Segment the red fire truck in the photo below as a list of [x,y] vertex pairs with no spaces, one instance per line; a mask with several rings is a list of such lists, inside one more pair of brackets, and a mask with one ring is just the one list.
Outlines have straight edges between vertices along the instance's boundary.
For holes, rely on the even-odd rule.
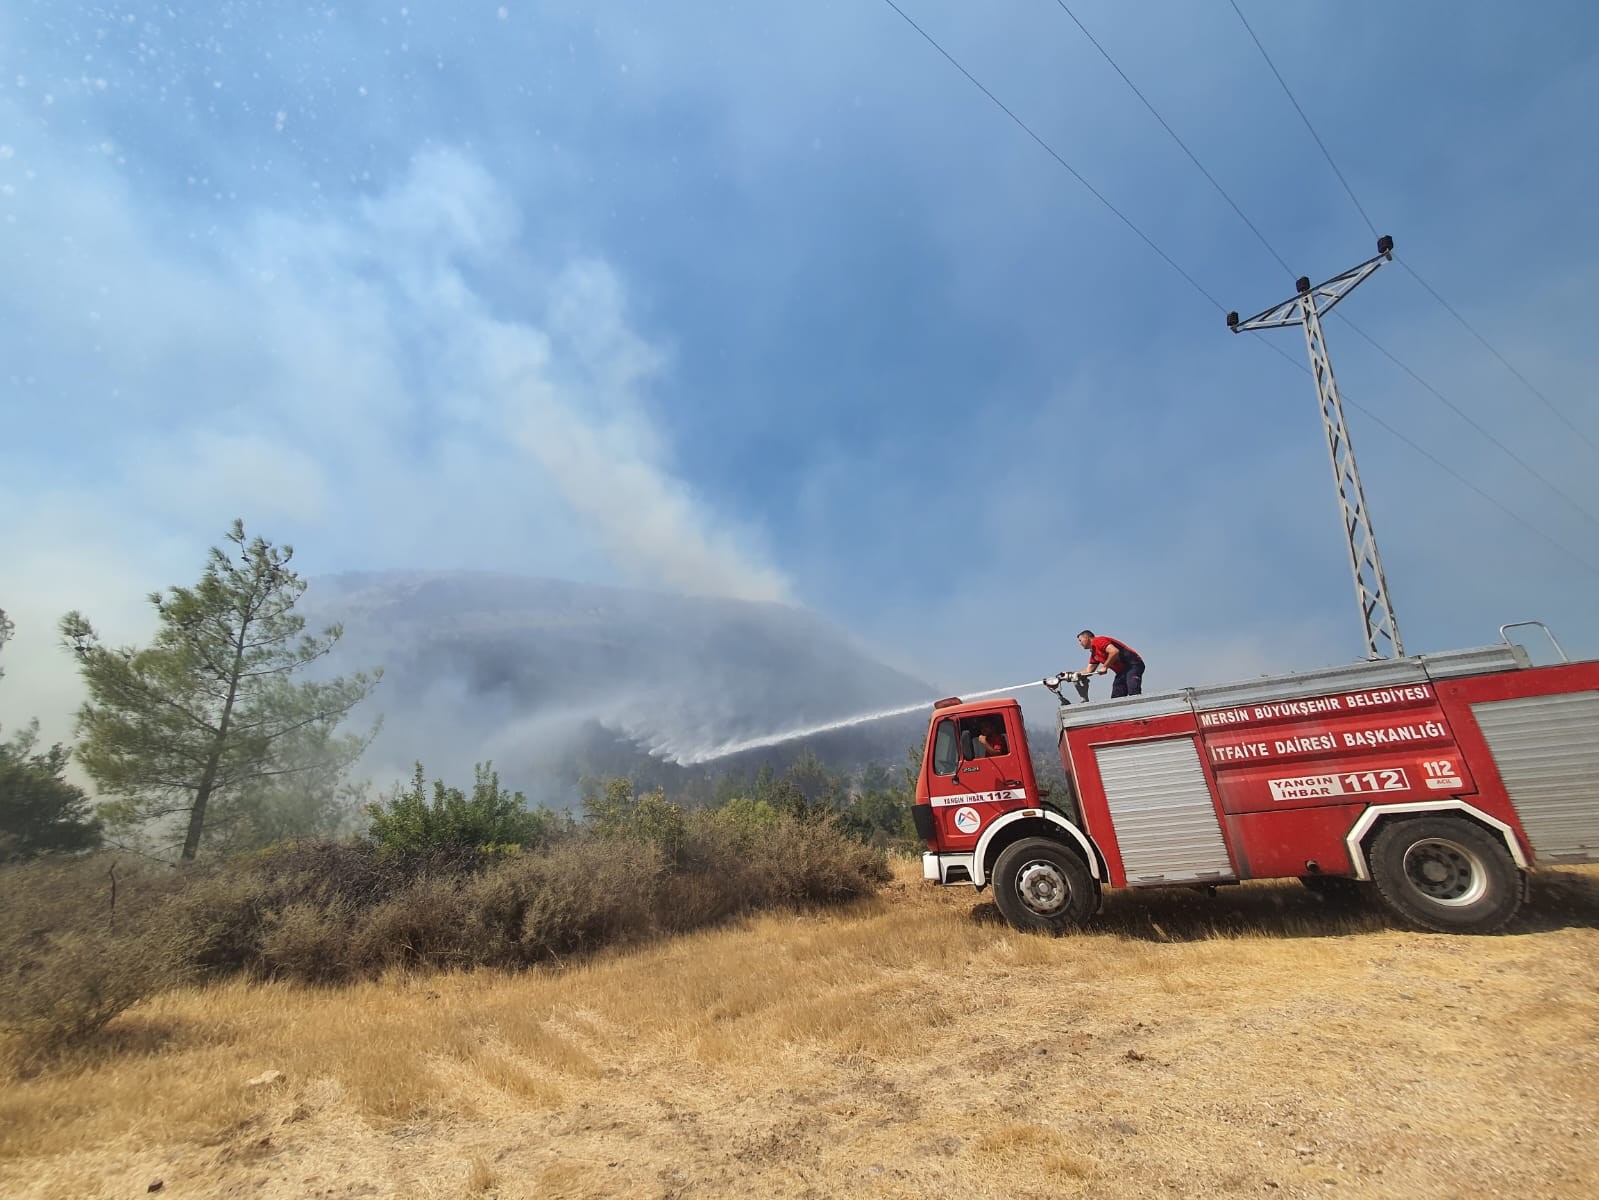
[[[939,701],[932,714],[913,814],[926,847],[924,874],[939,884],[992,885],[1000,912],[1018,928],[1060,931],[1092,917],[1105,887],[1215,886],[1250,879],[1297,878],[1315,890],[1353,895],[1371,890],[1408,924],[1436,931],[1488,932],[1505,925],[1523,901],[1527,871],[1536,865],[1599,861],[1599,660],[1533,667],[1524,648],[1507,640],[1487,648],[1382,660],[1217,686],[1072,706],[1062,695],[1056,728],[1067,784],[1045,792],[1037,783],[1017,700]],[[1071,674],[1044,682],[1056,688]]]

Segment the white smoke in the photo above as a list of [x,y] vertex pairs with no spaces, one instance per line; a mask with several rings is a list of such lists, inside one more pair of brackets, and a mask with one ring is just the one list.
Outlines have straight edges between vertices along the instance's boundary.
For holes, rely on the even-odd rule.
[[[469,155],[442,149],[420,154],[398,184],[342,211],[260,210],[197,244],[169,236],[169,214],[110,164],[38,135],[17,143],[31,182],[11,200],[16,222],[0,226],[0,257],[12,264],[17,305],[5,306],[17,372],[48,363],[63,393],[83,398],[74,429],[74,463],[41,457],[24,441],[0,449],[0,508],[28,516],[0,528],[0,556],[10,567],[1,603],[18,622],[0,714],[7,727],[40,715],[48,738],[70,736],[70,714],[81,696],[70,659],[56,647],[55,623],[67,608],[81,608],[116,639],[143,640],[152,624],[145,593],[196,578],[211,545],[234,516],[245,517],[251,532],[297,543],[312,572],[365,563],[483,567],[592,578],[610,575],[664,589],[764,600],[788,596],[788,580],[755,549],[756,533],[727,518],[674,470],[669,435],[651,407],[649,389],[667,368],[669,356],[632,328],[622,279],[594,257],[548,263],[509,304],[474,286],[484,267],[518,252],[519,206],[503,186]],[[85,333],[82,297],[94,297],[94,328]],[[0,101],[0,125],[15,112]]]

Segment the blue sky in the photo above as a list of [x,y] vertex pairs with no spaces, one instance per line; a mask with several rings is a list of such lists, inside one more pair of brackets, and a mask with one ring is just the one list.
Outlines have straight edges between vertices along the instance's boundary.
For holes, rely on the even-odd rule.
[[[1153,688],[1354,659],[1363,648],[1311,383],[1251,339],[1272,336],[1299,361],[1298,332],[1231,337],[1220,315],[882,3],[401,3],[337,6],[19,3],[0,11],[0,372],[5,398],[0,453],[0,603],[17,622],[0,722],[37,714],[61,737],[77,693],[52,625],[73,606],[129,639],[145,632],[144,592],[191,578],[232,517],[298,547],[306,570],[463,566],[789,601],[819,610],[896,664],[951,686],[990,687],[1074,664],[1083,624],[1123,637],[1147,655]],[[1590,115],[1599,108],[1599,11],[1584,3],[1270,5],[1240,2],[1382,233],[1594,442],[1596,345],[1584,321],[1599,245],[1591,215],[1599,172]],[[1543,533],[1532,532],[1353,410],[1349,419],[1406,646],[1417,651],[1486,643],[1502,620],[1544,617],[1577,653],[1599,654],[1599,454],[1546,409],[1398,266],[1384,267],[1342,310],[1572,499],[1562,499],[1333,318],[1327,328],[1345,391]],[[903,7],[1225,306],[1249,313],[1289,294],[1293,284],[1051,0],[905,0]],[[1072,8],[1293,266],[1318,280],[1373,253],[1372,238],[1226,2],[1126,4],[1080,0]]]

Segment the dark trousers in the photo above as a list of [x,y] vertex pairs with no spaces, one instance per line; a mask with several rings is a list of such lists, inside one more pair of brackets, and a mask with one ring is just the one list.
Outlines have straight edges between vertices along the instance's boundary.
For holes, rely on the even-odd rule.
[[1140,695],[1145,664],[1142,659],[1131,659],[1125,669],[1114,672],[1111,694],[1111,698]]

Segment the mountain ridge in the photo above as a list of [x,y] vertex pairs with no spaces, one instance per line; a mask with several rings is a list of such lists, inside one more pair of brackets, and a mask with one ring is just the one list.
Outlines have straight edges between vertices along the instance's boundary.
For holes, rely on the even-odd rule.
[[382,665],[386,677],[356,719],[382,712],[385,725],[364,761],[370,774],[407,774],[412,760],[456,777],[478,761],[494,760],[508,783],[544,800],[569,802],[590,765],[661,784],[701,784],[724,773],[748,772],[765,760],[780,765],[807,748],[846,769],[872,760],[896,764],[926,726],[923,714],[858,725],[709,762],[703,759],[723,747],[893,707],[929,704],[936,692],[929,684],[882,662],[856,640],[811,610],[774,602],[695,596],[500,572],[412,570],[344,572],[314,578],[301,605],[309,624],[343,623],[345,633],[328,664],[335,671]]

